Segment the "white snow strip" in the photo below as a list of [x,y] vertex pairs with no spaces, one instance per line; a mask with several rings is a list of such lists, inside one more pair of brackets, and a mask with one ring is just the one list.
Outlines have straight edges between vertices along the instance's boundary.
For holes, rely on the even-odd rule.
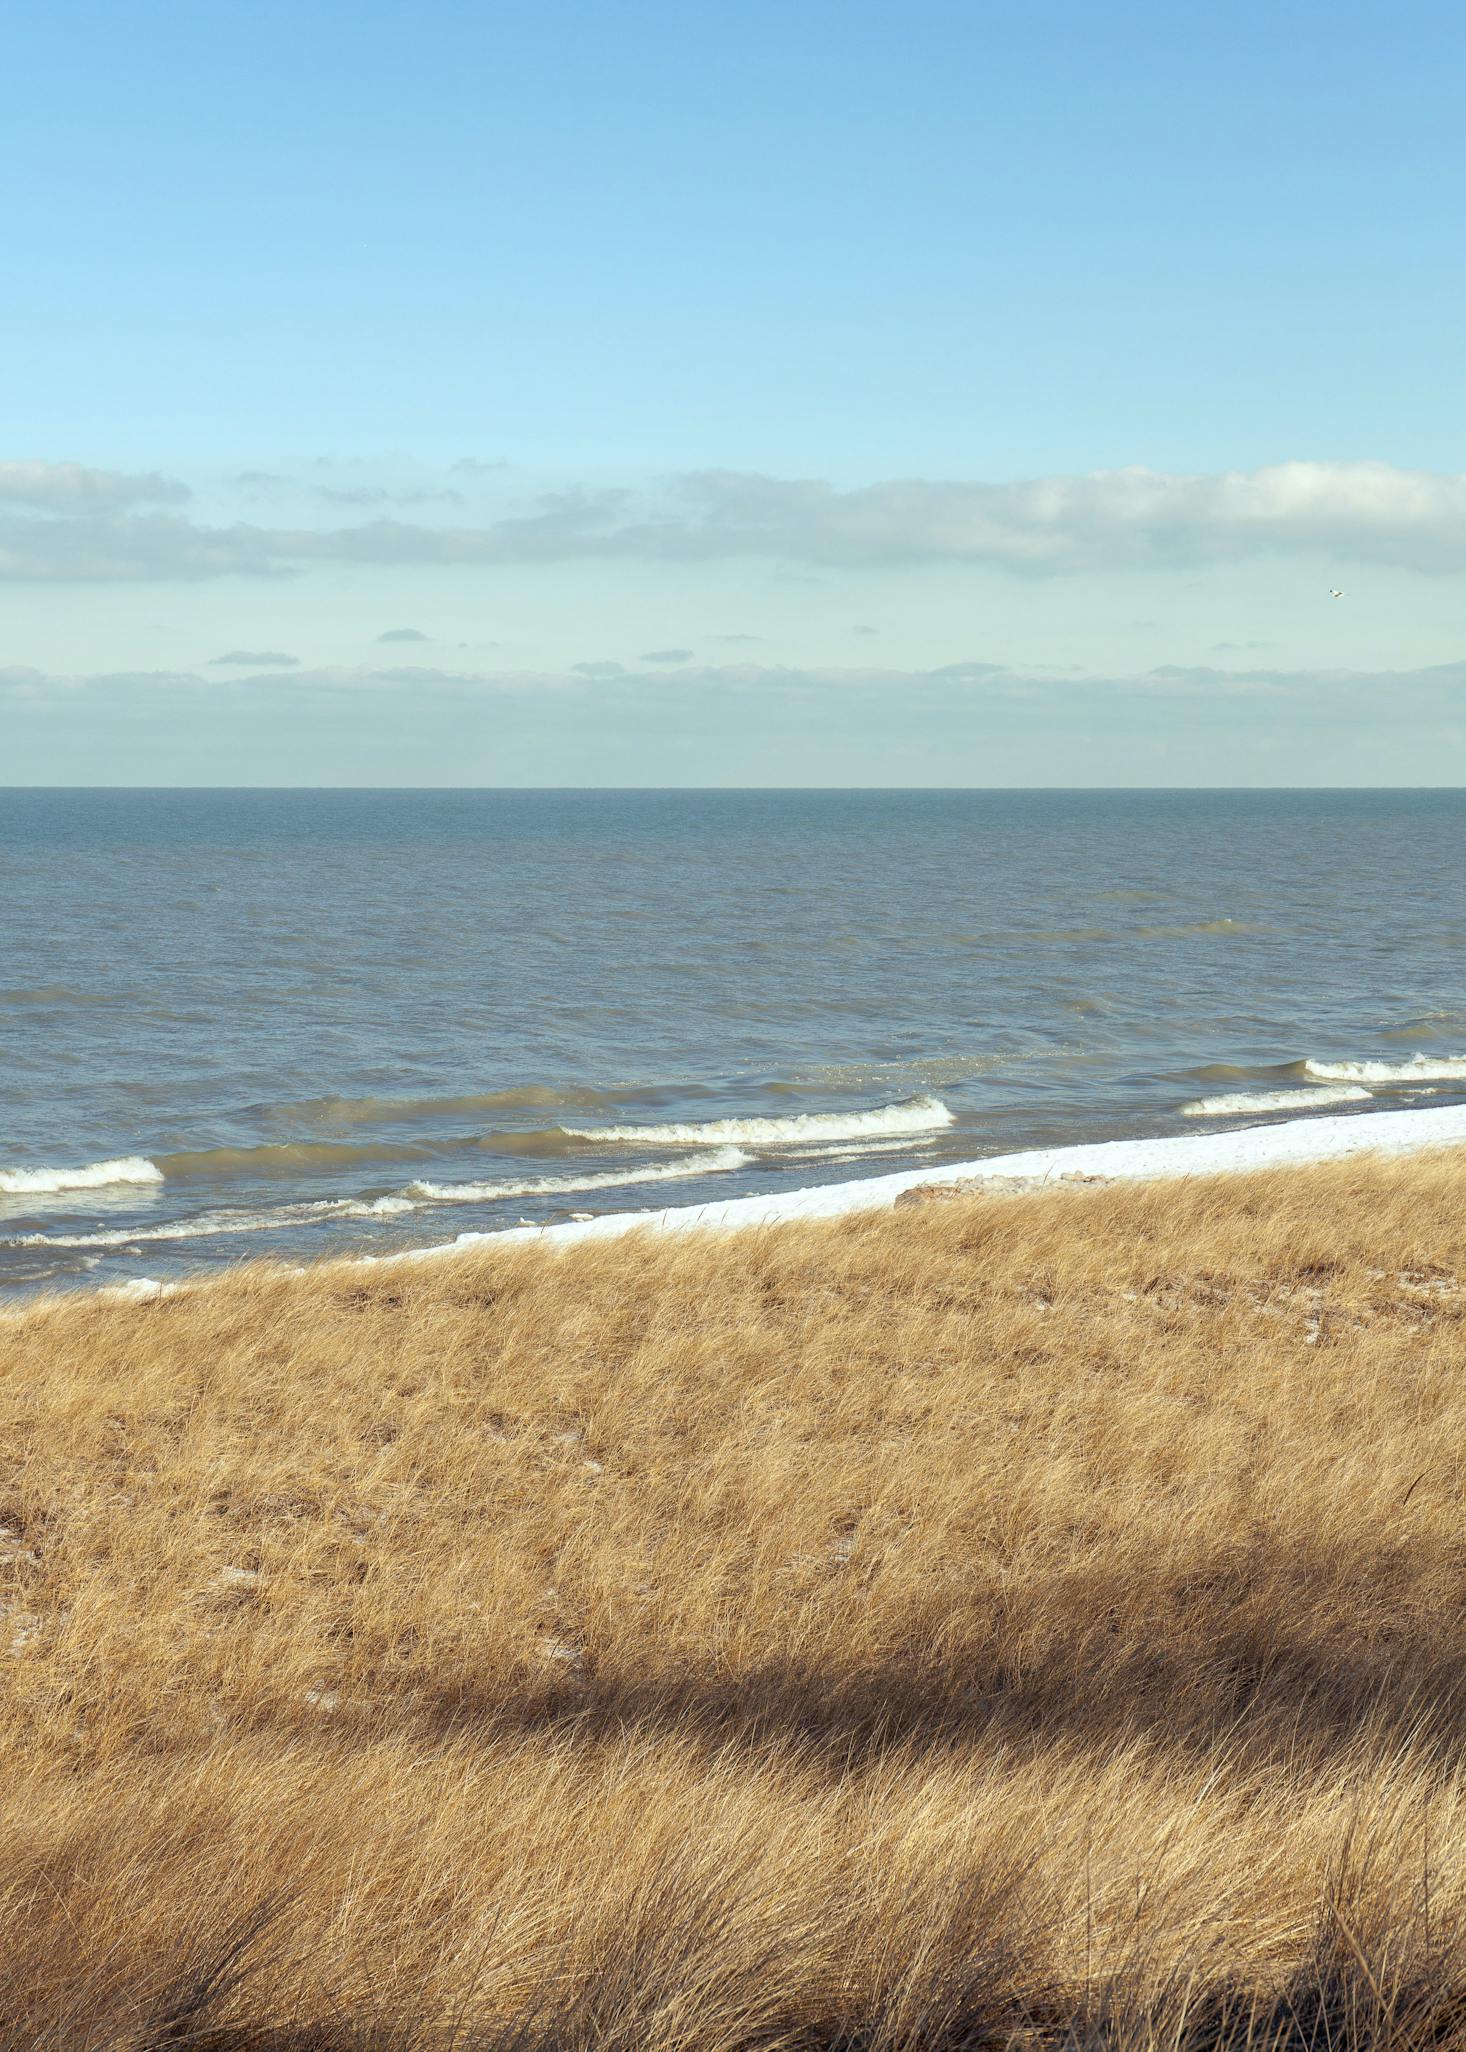
[[833,1217],[889,1207],[903,1191],[917,1186],[987,1176],[1057,1177],[1070,1171],[1128,1180],[1200,1176],[1325,1161],[1362,1153],[1392,1156],[1466,1144],[1466,1105],[1299,1120],[1222,1133],[1078,1144],[903,1171],[895,1174],[774,1195],[767,1194],[662,1210],[607,1214],[585,1221],[462,1234],[451,1242],[398,1255],[357,1257],[366,1261],[428,1259],[475,1246],[546,1242],[558,1245],[616,1237],[634,1230],[734,1229]]
[[1368,1099],[1372,1093],[1362,1087],[1346,1085],[1332,1087],[1221,1095],[1192,1102],[1181,1107],[1182,1115],[1188,1117],[1217,1116],[1237,1116],[1299,1110]]

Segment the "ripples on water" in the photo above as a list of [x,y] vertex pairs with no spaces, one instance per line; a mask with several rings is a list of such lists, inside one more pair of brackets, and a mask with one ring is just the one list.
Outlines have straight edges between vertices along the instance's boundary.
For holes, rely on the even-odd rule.
[[246,1254],[316,1255],[426,1245],[469,1229],[796,1186],[1030,1146],[1466,1097],[1466,939],[1460,853],[1466,795],[1421,793],[162,793],[0,792],[0,1283],[13,1291],[189,1272]]

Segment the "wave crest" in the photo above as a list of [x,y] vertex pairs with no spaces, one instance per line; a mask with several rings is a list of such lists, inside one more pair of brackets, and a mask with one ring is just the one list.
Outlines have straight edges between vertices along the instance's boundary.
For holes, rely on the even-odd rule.
[[1369,1100],[1371,1093],[1362,1087],[1341,1086],[1329,1088],[1235,1093],[1195,1101],[1181,1107],[1181,1115],[1189,1117],[1239,1116],[1257,1113],[1311,1109],[1336,1104]]
[[600,1145],[664,1146],[786,1146],[812,1141],[839,1141],[871,1136],[904,1136],[936,1131],[954,1124],[954,1114],[938,1098],[928,1095],[864,1112],[794,1114],[786,1117],[733,1117],[709,1121],[647,1126],[614,1126],[563,1130],[573,1140]]
[[750,1158],[739,1148],[729,1146],[698,1160],[577,1176],[538,1178],[515,1181],[451,1184],[417,1181],[408,1186],[408,1197],[438,1202],[488,1202],[500,1199],[569,1195],[605,1188],[622,1187],[669,1180],[682,1180],[730,1170],[746,1165]]
[[342,1199],[276,1207],[267,1211],[206,1213],[153,1226],[110,1228],[69,1235],[29,1234],[2,1241],[0,1245],[31,1248],[100,1249],[123,1247],[144,1243],[183,1241],[291,1228],[333,1219],[343,1220],[394,1216],[418,1209],[408,1198],[389,1196],[371,1200]]
[[0,1169],[0,1194],[49,1194],[119,1185],[154,1185],[163,1182],[164,1174],[155,1163],[141,1156],[114,1159],[72,1168],[49,1167]]
[[1329,1062],[1321,1062],[1309,1059],[1302,1065],[1307,1076],[1319,1079],[1371,1083],[1466,1080],[1466,1057],[1432,1057],[1418,1053],[1402,1064],[1374,1060]]

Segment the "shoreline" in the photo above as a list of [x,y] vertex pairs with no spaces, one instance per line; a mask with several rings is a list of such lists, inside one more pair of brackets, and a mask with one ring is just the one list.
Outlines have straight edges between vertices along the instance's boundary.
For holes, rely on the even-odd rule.
[[[631,1232],[734,1231],[889,1209],[910,1188],[989,1178],[1055,1178],[1070,1172],[1118,1181],[1166,1180],[1319,1163],[1360,1154],[1399,1157],[1466,1144],[1466,1104],[1392,1112],[1313,1117],[1209,1134],[1182,1133],[1141,1139],[1083,1142],[970,1159],[769,1195],[755,1195],[684,1206],[646,1208],[548,1224],[463,1233],[428,1246],[386,1253],[337,1256],[315,1266],[370,1267],[433,1261],[492,1246],[569,1245],[619,1238]],[[210,1286],[231,1270],[177,1282],[142,1276],[89,1290],[37,1296],[0,1314],[12,1319],[77,1296],[116,1302],[145,1302]],[[266,1263],[289,1275],[310,1273],[304,1264]]]
[[1130,1181],[1228,1173],[1338,1159],[1359,1153],[1398,1156],[1466,1143],[1466,1104],[1441,1107],[1299,1119],[1212,1134],[1178,1134],[1143,1139],[1077,1143],[949,1163],[781,1193],[719,1200],[696,1205],[609,1213],[589,1219],[459,1234],[449,1241],[400,1253],[351,1257],[364,1263],[422,1261],[489,1244],[571,1243],[620,1236],[633,1230],[733,1230],[889,1208],[902,1193],[916,1187],[992,1177],[1059,1177],[1068,1171]]

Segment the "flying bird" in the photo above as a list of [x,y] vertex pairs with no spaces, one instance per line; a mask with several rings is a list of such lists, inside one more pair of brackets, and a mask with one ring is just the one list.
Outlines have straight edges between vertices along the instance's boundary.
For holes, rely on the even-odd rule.
[[1338,589],[1330,588],[1330,596],[1334,599],[1340,599],[1345,595],[1344,592]]

